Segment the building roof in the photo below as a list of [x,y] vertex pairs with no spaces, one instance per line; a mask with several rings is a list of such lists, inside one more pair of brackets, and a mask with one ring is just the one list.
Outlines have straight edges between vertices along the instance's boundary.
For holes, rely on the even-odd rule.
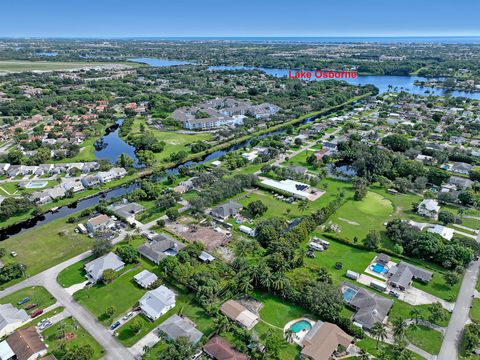
[[85,270],[93,279],[97,280],[101,278],[104,270],[109,269],[115,270],[124,266],[125,264],[117,254],[110,252],[105,255],[91,261],[84,266]]
[[156,263],[160,262],[169,255],[165,251],[172,250],[177,252],[185,248],[184,244],[176,240],[172,237],[168,235],[164,234],[159,235],[154,237],[152,241],[140,246],[138,249],[139,253]]
[[104,214],[101,214],[88,220],[88,223],[94,226],[96,226],[111,221],[111,218],[108,216]]
[[236,214],[237,213],[242,209],[242,205],[232,201],[230,201],[226,203],[218,206],[213,209],[212,212],[216,215],[223,217],[231,216]]
[[376,260],[385,264],[387,264],[390,260],[390,256],[387,255],[383,253],[379,253],[376,257]]
[[420,203],[419,207],[421,207],[428,211],[438,212],[440,210],[440,206],[439,206],[437,201],[433,199],[425,199]]
[[153,290],[146,292],[144,296],[139,300],[139,304],[141,308],[148,316],[152,318],[156,318],[164,312],[165,308],[170,307],[175,305],[175,293],[163,285]]
[[258,321],[258,316],[251,312],[238,302],[234,300],[228,300],[220,307],[220,311],[226,316],[235,321],[236,321],[244,326],[248,329],[252,328]]
[[249,358],[248,356],[235,350],[229,342],[220,336],[216,335],[209,340],[203,347],[203,349],[209,356],[215,360],[248,360]]
[[393,305],[393,301],[363,288],[358,288],[358,290],[354,297],[349,302],[349,304],[358,310],[354,316],[354,321],[369,329],[377,322],[383,322],[388,313]]
[[144,210],[144,207],[139,204],[135,203],[126,203],[128,204],[123,204],[114,206],[112,207],[112,211],[117,215],[124,218],[128,218],[135,214],[136,214]]
[[3,329],[10,324],[19,322],[22,323],[26,321],[30,318],[24,309],[18,309],[11,304],[2,304],[0,307],[0,330]]
[[144,270],[134,276],[134,280],[143,287],[147,287],[158,279],[157,275],[147,270]]
[[180,337],[186,337],[192,343],[197,343],[203,335],[203,333],[196,329],[194,323],[189,319],[185,317],[180,317],[176,313],[159,325],[158,329],[164,332],[171,338],[175,340]]
[[204,251],[202,251],[199,256],[199,259],[205,262],[210,262],[216,259],[215,258],[215,257],[208,253]]
[[0,359],[5,359],[5,360],[13,358],[16,355],[8,344],[7,341],[3,341],[1,342],[0,343]]
[[318,321],[309,331],[303,339],[303,344],[302,355],[307,356],[312,359],[317,360],[329,360],[339,345],[347,347],[354,339],[336,325],[331,323]]
[[30,327],[18,330],[9,336],[8,336],[6,340],[8,344],[13,351],[16,355],[18,360],[27,360],[33,355],[42,351],[46,351],[47,349],[45,345],[41,339],[34,326],[30,326]]
[[456,186],[462,188],[471,188],[473,184],[473,181],[469,179],[456,176],[451,176],[448,181],[448,183]]
[[405,287],[407,287],[413,279],[417,279],[426,282],[430,281],[432,277],[433,273],[423,269],[407,263],[403,262],[389,269],[388,275],[391,277],[389,281],[398,285]]
[[453,238],[454,234],[454,229],[440,225],[436,224],[431,228],[427,229],[429,230],[427,231],[438,234],[447,240],[451,240]]

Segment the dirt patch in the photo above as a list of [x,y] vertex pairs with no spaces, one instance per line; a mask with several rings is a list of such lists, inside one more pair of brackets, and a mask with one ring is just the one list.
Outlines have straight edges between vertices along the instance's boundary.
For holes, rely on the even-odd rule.
[[73,340],[76,336],[76,334],[72,332],[69,332],[65,334],[64,339],[64,340],[69,341]]
[[219,229],[215,229],[209,228],[202,226],[193,224],[185,225],[187,224],[172,223],[168,223],[166,226],[169,231],[182,238],[188,242],[192,243],[196,241],[200,242],[204,245],[207,250],[211,251],[215,249],[228,243],[231,238],[231,236],[229,232]]
[[341,218],[339,217],[338,219],[347,223],[351,225],[354,225],[359,226],[360,224],[356,222],[343,218]]

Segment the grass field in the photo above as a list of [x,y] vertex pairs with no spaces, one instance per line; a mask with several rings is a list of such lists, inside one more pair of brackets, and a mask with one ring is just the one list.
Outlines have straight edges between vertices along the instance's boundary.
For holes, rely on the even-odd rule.
[[[69,259],[89,249],[94,241],[85,235],[74,233],[75,224],[70,224],[66,223],[66,219],[61,218],[44,225],[38,226],[33,229],[11,237],[6,240],[2,241],[2,246],[6,249],[8,254],[12,251],[16,251],[17,257],[13,258],[8,255],[3,259],[5,263],[12,262],[19,262],[27,266],[26,273],[31,276],[49,268],[59,263]],[[3,285],[8,286],[8,283]]]
[[73,69],[77,69],[88,66],[103,65],[112,65],[108,63],[90,62],[65,62],[43,61],[36,61],[14,60],[5,60],[0,62],[0,72],[4,71],[9,72],[39,71],[52,71]]
[[443,337],[441,333],[421,325],[420,325],[415,328],[408,328],[406,332],[406,337],[411,343],[433,355],[438,354],[442,345]]
[[473,320],[480,321],[480,299],[476,298],[474,298],[472,303],[472,307],[470,310],[470,318]]
[[[89,345],[94,349],[94,354],[91,360],[101,359],[104,355],[104,351],[100,344],[84,329],[80,326],[76,320],[70,317],[48,328],[42,332],[42,334],[49,349],[49,353],[55,355],[58,359],[62,359],[63,352],[58,351],[60,346],[63,342],[68,350],[74,346],[82,346]],[[67,334],[72,334],[73,338],[70,340],[60,339],[59,334],[63,331]]]
[[[384,349],[387,354],[395,358],[393,349],[392,345],[380,342],[377,348],[376,340],[366,337],[356,343],[360,348],[372,355],[377,356],[380,354],[380,349]],[[422,360],[424,358],[412,352],[410,352],[411,358],[413,360]]]
[[89,262],[93,260],[93,256],[91,256],[81,261],[71,265],[60,272],[57,277],[57,281],[62,287],[66,288],[76,284],[84,282],[86,280],[85,276],[84,265]]
[[[0,304],[5,304],[9,303],[18,308],[18,309],[22,309],[31,304],[37,304],[37,307],[26,312],[29,314],[39,309],[44,309],[51,305],[55,304],[56,300],[45,288],[40,286],[30,287],[22,289],[0,299]],[[17,305],[17,302],[26,297],[30,297],[30,301],[22,305]]]

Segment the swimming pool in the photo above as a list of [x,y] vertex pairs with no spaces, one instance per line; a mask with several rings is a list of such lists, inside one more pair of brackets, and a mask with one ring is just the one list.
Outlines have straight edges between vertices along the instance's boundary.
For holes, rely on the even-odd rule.
[[388,270],[384,265],[377,263],[371,267],[372,271],[381,274],[383,274],[388,272]]
[[38,180],[36,181],[30,181],[25,187],[28,189],[35,189],[42,188],[48,185],[48,181],[42,180]]
[[351,301],[353,298],[357,293],[357,291],[355,289],[351,288],[347,288],[343,293],[343,297],[345,301]]
[[313,327],[312,326],[309,321],[304,320],[300,320],[291,325],[290,328],[294,333],[297,333],[303,330],[309,330]]

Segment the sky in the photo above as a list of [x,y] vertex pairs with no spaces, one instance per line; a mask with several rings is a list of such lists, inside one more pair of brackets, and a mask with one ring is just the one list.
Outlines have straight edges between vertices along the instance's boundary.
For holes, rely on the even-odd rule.
[[0,0],[0,37],[180,37],[299,36],[480,36],[480,1],[476,0],[292,0],[235,0],[74,0]]

